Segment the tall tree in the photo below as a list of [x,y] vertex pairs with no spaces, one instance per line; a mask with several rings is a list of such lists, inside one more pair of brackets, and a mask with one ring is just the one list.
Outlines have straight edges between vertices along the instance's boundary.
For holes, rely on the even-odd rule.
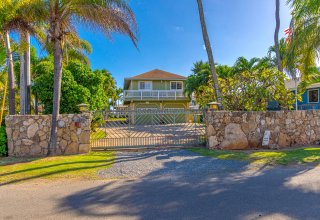
[[[288,46],[285,38],[281,38],[279,42],[279,54],[282,68],[286,74],[290,79],[294,80],[295,84],[295,109],[298,110],[298,86],[299,80],[298,73],[298,69],[294,68],[288,68],[288,61],[287,63],[288,55]],[[268,57],[265,59],[268,59],[271,68],[272,67],[278,67],[278,62],[276,54],[276,50],[275,46],[271,46],[270,48],[269,46]],[[291,26],[293,25],[291,21]]]
[[276,0],[276,10],[275,12],[276,24],[274,36],[274,40],[275,50],[277,61],[277,66],[278,70],[282,72],[283,70],[281,59],[279,45],[279,39],[280,21],[280,0]]
[[203,38],[205,45],[208,57],[208,59],[210,66],[213,83],[216,96],[218,102],[222,104],[221,90],[220,90],[218,77],[216,69],[210,41],[209,36],[208,34],[205,20],[203,7],[202,0],[197,0],[201,26],[202,30]]
[[[4,37],[7,53],[8,72],[9,92],[9,114],[15,114],[15,83],[14,72],[10,39],[10,31],[14,30],[20,32],[22,37],[21,41],[26,43],[29,39],[29,33],[33,33],[34,31],[31,24],[31,17],[35,18],[37,13],[29,13],[31,12],[35,12],[34,4],[41,0],[2,0],[0,3],[0,31]],[[21,53],[21,74],[26,75],[24,72],[30,69],[29,62],[23,62],[24,60],[28,61],[28,49],[25,49],[25,54]],[[22,94],[26,94],[27,90],[23,84],[22,90],[23,88]],[[25,95],[22,96],[22,102],[25,103]],[[22,80],[27,82],[28,77],[24,80]],[[24,107],[22,110],[24,111]],[[26,90],[26,92],[23,91]]]
[[234,65],[234,69],[235,73],[240,73],[245,71],[252,72],[258,68],[259,68],[259,63],[260,59],[255,57],[249,60],[244,57],[239,57],[236,61]]
[[[285,38],[281,38],[278,45],[279,54],[282,68],[285,69],[286,67],[286,62],[285,62],[287,58],[287,45],[286,40]],[[268,50],[268,56],[270,63],[273,67],[277,68],[278,66],[277,54],[275,45],[271,46],[270,46]]]
[[15,110],[15,80],[12,55],[10,40],[9,32],[10,31],[6,30],[4,32],[5,45],[6,49],[6,55],[8,70],[8,83],[9,89],[8,87],[9,93],[9,114],[11,115],[15,115],[16,111]]
[[[296,85],[296,91],[298,90],[297,85],[297,81],[299,81],[299,89],[304,90],[309,83],[319,82],[319,70],[317,67],[317,58],[319,62],[320,50],[320,1],[316,0],[312,0],[308,1],[304,0],[287,0],[287,3],[291,5],[293,17],[290,26],[291,32],[287,40],[288,44],[287,45],[286,70],[294,77]],[[299,80],[298,79],[297,73],[299,73]]]
[[301,74],[301,80],[308,80],[310,75],[319,75],[319,71],[315,68],[317,64],[316,62],[317,58],[319,62],[320,50],[319,52],[320,44],[320,0],[288,0],[287,2],[289,3],[292,9],[293,19],[291,27],[292,35],[288,42],[288,57],[287,63],[289,70],[299,69]]
[[15,79],[13,63],[10,37],[11,23],[15,17],[15,13],[18,6],[18,5],[17,1],[7,0],[5,0],[0,2],[0,30],[4,40],[4,44],[6,49],[6,55],[8,70],[8,74],[9,106],[9,113],[10,115],[14,115],[16,113],[15,108]]
[[30,112],[30,85],[31,87],[30,74],[30,36],[29,32],[25,31],[21,31],[20,36],[20,50],[21,48],[20,57],[20,114],[22,115],[29,114]]
[[[275,101],[282,108],[287,109],[291,107],[293,103],[293,95],[291,91],[286,89],[284,83],[286,76],[284,72],[278,71],[275,67],[258,63],[253,58],[251,63],[246,58],[239,57],[234,67],[217,65],[217,69],[223,98],[223,104],[225,109],[238,111],[245,110],[259,111],[266,110],[268,107],[269,102]],[[209,78],[210,74],[210,66],[206,63],[198,62],[194,64],[193,72],[187,79],[185,92],[189,95],[193,93],[197,104],[198,104],[203,108],[211,101],[215,91],[212,88],[212,80]]]
[[65,53],[66,55],[64,61],[65,64],[68,65],[69,61],[78,60],[82,62],[83,64],[90,65],[90,62],[88,56],[89,55],[92,53],[92,49],[91,45],[88,41],[80,39],[80,37],[78,36],[74,36],[68,35],[67,39],[68,38],[71,38],[65,43],[64,47]]
[[31,61],[32,57],[31,50],[31,44],[30,40],[31,34],[41,45],[45,46],[44,40],[46,33],[45,34],[46,21],[44,16],[41,16],[42,6],[41,2],[44,0],[19,0],[25,2],[21,6],[17,12],[19,18],[24,25],[20,27],[19,32],[20,30],[20,90],[20,107],[21,111],[20,114],[31,114],[31,65],[32,67]]
[[30,33],[27,31],[23,31],[25,32],[21,32],[21,39],[22,45],[21,49],[22,49],[20,57],[20,104],[21,102],[20,107],[21,111],[20,114],[30,114],[31,109],[30,106],[31,99],[30,101],[31,93],[30,95],[31,89],[31,67],[30,42]]
[[50,138],[50,144],[48,148],[48,155],[55,154],[57,141],[57,123],[60,110],[61,84],[63,51],[67,33],[74,31],[77,24],[81,24],[91,29],[103,31],[108,37],[111,37],[112,32],[116,32],[127,35],[129,36],[135,45],[137,41],[136,34],[136,23],[135,16],[125,0],[54,0],[47,0],[39,2],[42,6],[44,15],[48,20],[49,27],[48,34],[48,40],[53,44],[54,66],[54,94],[53,101],[52,122]]

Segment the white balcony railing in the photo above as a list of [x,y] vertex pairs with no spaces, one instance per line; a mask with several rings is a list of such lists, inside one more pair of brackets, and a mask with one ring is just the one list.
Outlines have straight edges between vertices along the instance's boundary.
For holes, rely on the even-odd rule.
[[124,97],[125,99],[144,100],[166,100],[164,99],[170,100],[174,100],[186,98],[182,90],[151,90],[147,91],[141,90],[125,90],[124,93]]

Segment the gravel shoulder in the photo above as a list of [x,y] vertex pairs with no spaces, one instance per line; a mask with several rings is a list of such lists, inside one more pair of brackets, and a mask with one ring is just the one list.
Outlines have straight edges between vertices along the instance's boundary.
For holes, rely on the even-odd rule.
[[116,160],[112,167],[98,172],[99,176],[105,178],[130,178],[153,177],[167,175],[171,175],[187,177],[195,177],[195,176],[227,172],[238,172],[246,169],[250,166],[248,162],[232,160],[222,160],[210,157],[205,157],[188,150],[174,149],[169,149],[165,150],[160,150],[137,152],[117,152],[116,156]]

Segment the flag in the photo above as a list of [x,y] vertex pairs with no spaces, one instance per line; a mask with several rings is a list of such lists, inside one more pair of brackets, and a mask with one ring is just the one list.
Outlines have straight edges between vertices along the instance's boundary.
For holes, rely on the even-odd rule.
[[284,30],[284,32],[285,34],[290,36],[292,33],[292,29],[290,27]]
[[292,39],[293,35],[293,31],[291,27],[288,28],[284,30],[285,35],[287,35],[286,42],[287,43],[289,43]]

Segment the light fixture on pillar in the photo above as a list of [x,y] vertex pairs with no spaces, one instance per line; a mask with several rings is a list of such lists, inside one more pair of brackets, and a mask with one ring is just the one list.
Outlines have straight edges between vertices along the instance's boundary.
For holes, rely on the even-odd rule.
[[81,113],[87,112],[88,110],[88,105],[84,103],[77,105],[78,106]]
[[217,102],[210,102],[209,104],[208,102],[209,108],[209,109],[217,111],[220,109],[221,104]]

